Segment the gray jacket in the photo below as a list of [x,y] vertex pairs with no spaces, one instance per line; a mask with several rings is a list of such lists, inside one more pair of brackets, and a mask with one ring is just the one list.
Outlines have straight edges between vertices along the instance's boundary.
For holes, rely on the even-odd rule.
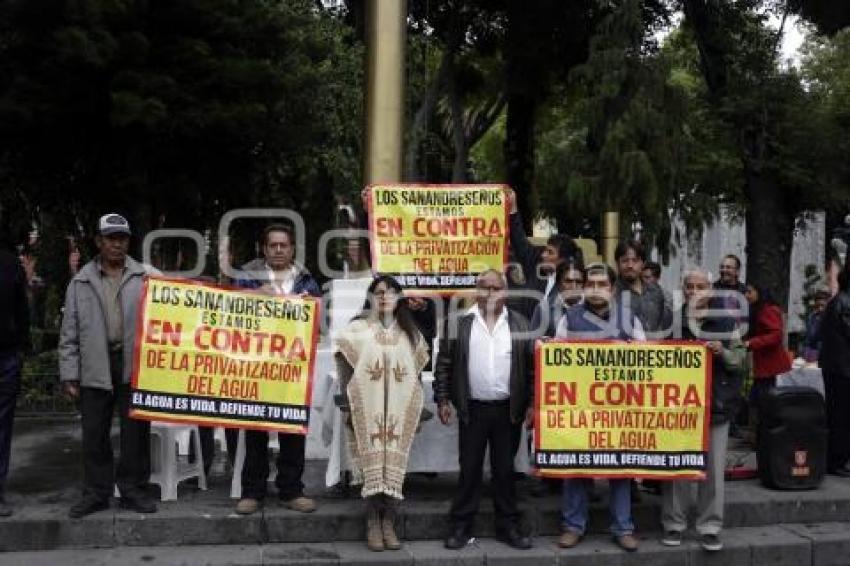
[[[60,381],[79,381],[81,386],[108,390],[112,388],[106,325],[105,297],[97,262],[93,260],[86,264],[70,282],[67,290],[58,348]],[[130,378],[136,333],[136,317],[139,303],[142,293],[144,276],[157,272],[127,256],[126,267],[119,292],[123,315],[123,382],[128,383]]]

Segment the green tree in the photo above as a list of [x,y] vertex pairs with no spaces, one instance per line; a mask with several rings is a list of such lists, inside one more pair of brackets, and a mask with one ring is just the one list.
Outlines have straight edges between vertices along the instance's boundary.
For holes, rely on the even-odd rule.
[[246,206],[289,206],[305,213],[314,241],[326,214],[332,192],[356,192],[360,185],[359,151],[362,111],[362,48],[340,13],[308,0],[232,2],[228,0],[82,0],[78,1],[16,0],[0,5],[0,134],[7,142],[0,150],[0,185],[6,212],[20,218],[48,217],[66,232],[91,231],[97,214],[110,208],[127,213],[140,235],[155,227],[174,226],[204,229],[214,225],[223,210]]
[[710,0],[683,0],[686,27],[693,36],[698,49],[708,101],[715,113],[734,132],[737,151],[743,170],[743,205],[746,209],[748,277],[768,289],[784,305],[788,295],[791,247],[796,216],[804,210],[832,206],[846,198],[846,192],[835,186],[830,177],[829,136],[822,135],[823,121],[815,99],[806,92],[796,72],[778,67],[778,49],[780,36],[765,23],[769,13],[764,8],[766,3],[750,0],[746,2],[727,3]]

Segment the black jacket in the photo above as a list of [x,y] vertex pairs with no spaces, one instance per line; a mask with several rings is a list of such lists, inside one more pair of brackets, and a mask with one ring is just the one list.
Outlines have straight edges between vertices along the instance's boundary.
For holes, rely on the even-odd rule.
[[[698,328],[690,328],[684,307],[682,313],[682,337],[687,340],[715,340],[714,334],[725,334],[728,338],[719,340],[723,346],[722,354],[708,354],[713,356],[711,383],[712,394],[711,399],[711,424],[722,424],[734,418],[738,411],[742,400],[741,393],[743,382],[743,363],[746,357],[746,351],[736,331],[736,321],[730,317],[716,318],[708,318],[700,322]],[[722,308],[722,304],[713,304],[711,308],[718,309]]]
[[25,273],[19,259],[7,251],[0,251],[0,351],[4,352],[13,351],[25,351],[29,349],[30,342],[29,329],[30,322],[28,302],[26,290],[27,285]]
[[[469,343],[475,314],[464,314],[453,320],[441,342],[434,372],[436,388],[435,396],[438,403],[449,401],[455,406],[460,422],[468,422],[468,402],[470,395],[468,373]],[[508,310],[508,324],[512,338],[512,363],[510,375],[510,412],[512,422],[519,423],[523,421],[527,408],[531,404],[534,365],[533,358],[533,341],[528,335],[528,322],[518,313]],[[517,333],[525,334],[521,337],[517,337]]]
[[822,343],[818,361],[826,377],[838,377],[850,379],[850,291],[845,290],[840,292],[830,300],[821,318],[820,327],[820,336]]

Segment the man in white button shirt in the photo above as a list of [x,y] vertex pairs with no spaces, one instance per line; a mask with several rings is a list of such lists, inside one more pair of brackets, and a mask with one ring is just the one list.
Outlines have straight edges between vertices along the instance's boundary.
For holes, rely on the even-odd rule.
[[520,315],[506,308],[506,281],[502,273],[491,269],[479,275],[476,291],[476,306],[454,320],[441,343],[435,370],[439,416],[442,424],[448,424],[452,413],[449,403],[455,406],[459,422],[459,445],[460,473],[459,484],[450,512],[452,530],[445,543],[447,548],[458,549],[467,545],[481,496],[483,459],[489,445],[492,476],[497,538],[515,548],[526,549],[532,547],[530,538],[520,533],[518,526],[519,520],[514,487],[513,462],[523,422],[530,422],[533,367],[533,349],[527,321]]

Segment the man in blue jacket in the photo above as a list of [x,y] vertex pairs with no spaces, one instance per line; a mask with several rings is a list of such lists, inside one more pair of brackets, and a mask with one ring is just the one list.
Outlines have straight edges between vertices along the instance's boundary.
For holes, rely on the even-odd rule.
[[[286,224],[271,224],[265,228],[262,237],[263,256],[242,266],[242,273],[236,281],[238,287],[260,289],[271,294],[282,295],[302,295],[321,296],[320,286],[308,271],[294,261],[296,243],[293,230]],[[314,511],[316,507],[315,502],[304,495],[302,478],[305,459],[305,436],[297,434],[279,434],[279,454],[276,462],[278,471],[275,481],[279,497],[285,506],[296,511],[306,513]],[[245,434],[246,452],[242,475],[242,496],[235,510],[240,514],[250,514],[256,512],[265,497],[269,472],[268,453],[268,432],[248,430]]]

